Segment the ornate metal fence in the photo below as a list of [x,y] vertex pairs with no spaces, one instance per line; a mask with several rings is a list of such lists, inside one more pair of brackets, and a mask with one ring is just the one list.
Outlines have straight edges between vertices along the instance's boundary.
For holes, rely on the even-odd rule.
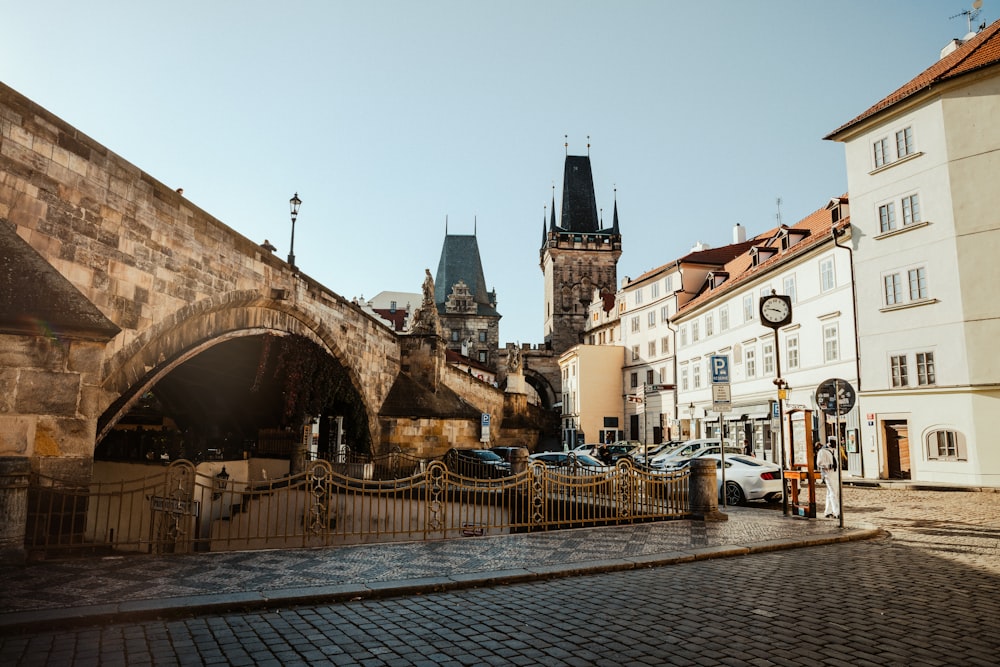
[[302,474],[254,483],[199,473],[191,462],[181,460],[146,478],[114,483],[96,483],[87,488],[65,488],[56,480],[39,478],[32,485],[26,548],[37,557],[123,551],[163,553],[325,546],[376,542],[442,539],[682,518],[689,515],[688,470],[660,473],[638,469],[625,460],[610,468],[547,468],[536,461],[517,474],[491,479],[458,475],[439,461],[391,463],[408,474],[382,480],[373,475],[355,475],[358,464],[311,461]]

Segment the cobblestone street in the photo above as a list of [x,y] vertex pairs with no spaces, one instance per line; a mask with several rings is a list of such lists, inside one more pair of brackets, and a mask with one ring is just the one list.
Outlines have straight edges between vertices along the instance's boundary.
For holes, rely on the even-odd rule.
[[867,521],[886,530],[885,537],[648,568],[438,593],[240,613],[188,616],[177,614],[157,620],[48,630],[0,637],[0,665],[296,665],[663,665],[996,665],[1000,655],[1000,493],[850,488],[844,490],[846,524]]

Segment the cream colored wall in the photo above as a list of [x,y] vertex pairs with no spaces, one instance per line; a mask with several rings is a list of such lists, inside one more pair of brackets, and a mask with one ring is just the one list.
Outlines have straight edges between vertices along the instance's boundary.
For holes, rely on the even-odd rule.
[[625,349],[618,346],[600,346],[580,345],[577,350],[579,364],[578,377],[578,397],[580,412],[580,426],[588,443],[596,443],[600,432],[604,427],[604,416],[619,418],[619,429],[624,429],[624,402],[621,383],[621,371],[625,358]]

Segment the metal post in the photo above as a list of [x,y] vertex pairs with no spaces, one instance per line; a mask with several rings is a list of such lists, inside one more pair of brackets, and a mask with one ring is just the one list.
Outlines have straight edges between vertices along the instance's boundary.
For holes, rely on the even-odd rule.
[[844,507],[842,491],[843,487],[842,482],[843,463],[840,456],[841,438],[840,402],[839,385],[839,378],[834,378],[834,389],[836,424],[836,441],[834,451],[835,460],[837,465],[838,475],[837,484],[838,484],[839,524],[840,529],[844,527]]
[[787,466],[785,439],[784,414],[783,409],[782,397],[784,382],[781,378],[780,353],[780,347],[778,337],[778,331],[776,327],[774,330],[774,341],[777,379],[774,381],[777,386],[777,396],[779,412],[779,440],[781,451],[782,491],[782,503],[783,515],[789,516],[789,508],[787,488],[787,482],[785,478],[785,473]]
[[723,508],[727,507],[726,481],[725,456],[725,446],[723,430],[723,413],[719,412],[719,428],[720,450],[720,455],[722,478],[722,490]]

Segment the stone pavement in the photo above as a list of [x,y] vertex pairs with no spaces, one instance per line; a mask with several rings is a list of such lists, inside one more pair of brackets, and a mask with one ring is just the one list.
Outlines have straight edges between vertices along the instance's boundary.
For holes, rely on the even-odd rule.
[[874,526],[854,520],[841,528],[835,520],[810,520],[788,517],[771,508],[727,508],[728,522],[679,521],[442,541],[362,545],[335,548],[257,551],[192,555],[104,557],[0,567],[0,634],[47,627],[160,617],[165,615],[240,610],[390,596],[537,580],[585,573],[608,572],[869,538],[879,533]]

